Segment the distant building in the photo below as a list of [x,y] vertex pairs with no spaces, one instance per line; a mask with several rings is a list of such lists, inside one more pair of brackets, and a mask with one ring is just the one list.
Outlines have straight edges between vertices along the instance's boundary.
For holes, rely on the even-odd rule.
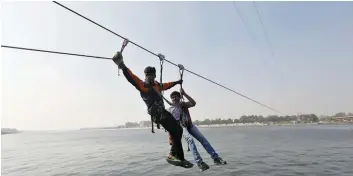
[[141,121],[140,123],[140,127],[151,127],[152,125],[151,126],[151,121]]
[[347,116],[343,117],[335,117],[336,120],[342,122],[353,122],[353,116]]
[[16,129],[12,128],[1,128],[1,135],[6,134],[11,134],[18,133],[20,132]]
[[128,128],[134,128],[139,127],[139,124],[135,122],[127,122],[126,124],[125,122],[125,127]]

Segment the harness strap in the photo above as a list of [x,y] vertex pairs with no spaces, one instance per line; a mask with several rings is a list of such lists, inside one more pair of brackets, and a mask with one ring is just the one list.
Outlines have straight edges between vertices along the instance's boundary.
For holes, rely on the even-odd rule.
[[[180,79],[183,80],[184,66],[180,64],[178,64],[179,69]],[[181,114],[180,112],[181,117],[180,120],[182,121],[183,125],[187,126],[186,125],[182,117],[184,117],[184,110],[182,106],[180,104]],[[182,94],[181,95],[182,88],[182,84],[180,84],[180,92],[181,96],[180,99],[180,103],[184,102],[184,98]]]
[[[159,92],[155,90],[157,93],[159,95],[165,99],[162,94],[163,94],[162,88],[163,88],[162,78],[163,68],[163,64],[165,57],[164,55],[160,54],[158,54],[158,56],[160,60],[160,81],[159,86],[162,93],[159,93]],[[152,129],[152,133],[156,133],[154,131],[154,124],[152,116],[151,117]],[[163,111],[162,107],[160,107],[161,119],[163,118]],[[157,123],[157,129],[160,129],[160,124]]]
[[165,57],[164,55],[160,54],[158,54],[158,56],[160,60],[160,83],[159,84],[162,95],[163,95],[163,90],[162,92],[163,88],[162,90],[163,83],[162,82],[163,64]]
[[[184,66],[180,64],[178,64],[179,69],[180,79],[183,80]],[[181,108],[181,115],[180,120],[182,120],[182,118],[184,115],[184,111],[182,107]],[[183,102],[184,100],[184,98],[182,94],[181,96],[181,100],[179,101]],[[182,89],[182,84],[180,84],[180,93]],[[190,149],[189,145],[188,144],[188,150],[187,150],[189,153]]]
[[[165,56],[159,53],[158,56],[160,60],[160,81],[159,85],[160,87],[161,95],[163,98],[163,85],[162,81],[163,69],[163,64],[165,57]],[[160,109],[161,113],[161,119],[163,118],[163,114],[162,109]],[[157,124],[157,129],[160,129],[160,124]]]
[[[178,64],[179,69],[180,79],[183,80],[184,66],[180,64]],[[180,92],[182,89],[182,84],[180,84]],[[182,95],[181,96],[181,100],[183,100],[184,99]]]

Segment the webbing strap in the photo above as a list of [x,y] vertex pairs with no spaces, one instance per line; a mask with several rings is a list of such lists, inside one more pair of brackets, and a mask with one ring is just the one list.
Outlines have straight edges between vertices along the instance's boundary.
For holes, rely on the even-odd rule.
[[[159,85],[161,93],[161,95],[164,99],[163,94],[163,85],[162,81],[163,69],[163,64],[165,57],[164,55],[160,54],[158,54],[158,56],[160,60],[160,81]],[[163,119],[163,113],[161,108],[161,119]],[[158,123],[157,125],[157,129],[160,129],[160,125]]]
[[[180,64],[178,64],[179,69],[180,79],[183,80],[184,66]],[[180,84],[180,94],[182,89],[182,84]],[[181,100],[183,100],[183,95],[181,95]]]
[[[180,111],[181,109],[180,117],[181,115],[180,119],[183,123],[184,119],[183,121],[184,114],[184,109],[181,105],[182,102],[184,102],[184,98],[182,94],[181,95],[182,91],[182,84],[180,84],[180,96],[181,94],[180,101]],[[183,77],[184,69],[183,65],[179,64],[178,65],[179,69],[180,79],[183,80]],[[185,123],[182,124],[186,125]]]

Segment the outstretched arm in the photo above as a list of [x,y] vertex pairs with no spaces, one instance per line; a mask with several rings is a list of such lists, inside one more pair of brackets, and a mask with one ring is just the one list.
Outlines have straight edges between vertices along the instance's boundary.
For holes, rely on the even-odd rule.
[[123,68],[122,66],[123,73],[126,79],[138,90],[142,92],[146,92],[148,91],[144,86],[144,85],[143,81],[134,74],[132,72],[129,68],[126,67],[124,63],[123,64]]
[[186,102],[182,102],[182,106],[186,108],[194,107],[196,105],[196,101],[192,98],[186,93],[185,92],[182,88],[181,93],[181,94],[185,96],[186,97],[188,101]]
[[171,82],[163,83],[162,86],[162,90],[167,90],[173,87],[178,84],[182,84],[183,80],[178,80],[180,81]]
[[118,52],[113,58],[113,60],[118,67],[122,69],[125,77],[136,89],[142,92],[147,92],[147,90],[148,89],[144,88],[144,84],[142,80],[132,73],[132,71],[128,68],[126,66],[122,60],[123,58],[120,52]]
[[176,81],[174,82],[170,82],[164,83],[162,84],[162,88],[163,90],[167,90],[171,88],[180,83],[180,81]]

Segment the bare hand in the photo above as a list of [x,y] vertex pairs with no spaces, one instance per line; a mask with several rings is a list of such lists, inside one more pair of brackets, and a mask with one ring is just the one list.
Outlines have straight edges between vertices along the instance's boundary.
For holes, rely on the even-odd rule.
[[183,88],[181,88],[180,93],[181,95],[185,95],[186,94]]

